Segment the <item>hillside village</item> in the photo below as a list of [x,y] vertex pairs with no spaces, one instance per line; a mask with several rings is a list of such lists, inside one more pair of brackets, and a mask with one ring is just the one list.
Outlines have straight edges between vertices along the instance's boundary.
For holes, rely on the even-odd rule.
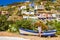
[[[10,37],[15,37],[15,36],[20,38],[22,38],[20,37],[29,39],[34,40],[54,40],[52,39],[56,40],[60,40],[60,0],[31,0],[29,1],[30,0],[23,2],[16,2],[11,4],[5,5],[7,6],[0,5],[0,36],[3,36],[2,37],[2,38],[0,37],[2,39],[4,37],[5,39],[5,36]],[[15,40],[15,38],[13,39]],[[18,40],[17,38],[16,40]]]
[[[4,15],[8,15],[10,19],[10,16],[12,20],[15,16],[18,20],[21,18],[22,20],[22,18],[26,18],[29,19],[27,18],[39,19],[37,18],[42,19],[49,19],[49,20],[53,19],[57,19],[57,21],[60,17],[60,3],[59,5],[60,2],[57,2],[60,0],[47,1],[48,0],[39,1],[39,0],[33,3],[29,1],[23,2],[14,3],[6,6],[1,7],[3,6],[0,6],[0,14]],[[17,18],[17,17],[18,17],[19,18]]]

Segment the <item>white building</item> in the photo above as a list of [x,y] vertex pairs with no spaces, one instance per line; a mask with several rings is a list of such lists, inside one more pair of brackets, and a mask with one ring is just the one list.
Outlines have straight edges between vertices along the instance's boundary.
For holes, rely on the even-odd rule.
[[35,5],[34,9],[35,7],[35,10],[40,9],[45,9],[44,6],[45,5]]
[[26,6],[21,6],[20,9],[26,9]]
[[24,19],[38,19],[38,17],[36,16],[23,16]]

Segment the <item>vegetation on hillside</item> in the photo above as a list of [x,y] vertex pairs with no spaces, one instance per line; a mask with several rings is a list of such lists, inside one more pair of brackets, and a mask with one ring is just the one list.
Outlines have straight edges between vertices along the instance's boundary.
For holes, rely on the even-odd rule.
[[[20,17],[22,16],[22,13],[21,12],[22,10],[18,10],[18,7],[19,7],[25,4],[24,3],[14,3],[14,4],[10,4],[10,5],[8,5],[7,7],[0,6],[0,11],[8,11],[9,14],[9,16],[6,15],[0,15],[0,31],[19,32],[19,28],[29,29],[29,30],[34,30],[37,31],[37,26],[33,24],[35,23],[35,21],[33,22],[33,20],[30,19],[30,20],[28,19],[28,20],[25,20],[25,19],[20,20],[21,18]],[[55,29],[57,30],[57,34],[60,34],[60,22],[56,21],[55,19],[54,21],[47,21],[46,25],[50,28],[50,30]],[[58,3],[60,3],[60,1],[59,2],[55,2],[54,3],[48,0],[47,0],[47,3],[44,5],[46,10],[49,10],[50,11],[51,9],[60,10],[60,8],[56,6],[58,6]],[[36,1],[36,0],[30,0],[31,1],[31,3],[36,3],[36,4],[39,4],[39,6],[43,0],[38,0]],[[31,11],[30,8],[29,4],[26,5],[27,8],[23,10],[27,10],[27,12]],[[9,19],[10,16],[13,19],[8,21],[7,19]],[[42,26],[45,26],[44,23],[42,23]],[[52,5],[53,4],[54,8],[51,7]],[[34,8],[31,8],[34,9]],[[14,14],[15,14],[15,17]],[[57,3],[57,4],[56,4]],[[55,4],[56,4],[56,5]],[[13,5],[14,5],[14,6]],[[13,6],[13,7],[12,6]],[[18,19],[18,20],[17,19]],[[49,26],[50,26],[50,27]],[[44,30],[45,30],[45,29]]]

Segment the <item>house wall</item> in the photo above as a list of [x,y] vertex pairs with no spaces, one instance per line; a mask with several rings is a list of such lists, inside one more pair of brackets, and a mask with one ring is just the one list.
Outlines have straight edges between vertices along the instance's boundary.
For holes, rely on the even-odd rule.
[[2,11],[1,14],[3,15],[8,14],[8,11]]

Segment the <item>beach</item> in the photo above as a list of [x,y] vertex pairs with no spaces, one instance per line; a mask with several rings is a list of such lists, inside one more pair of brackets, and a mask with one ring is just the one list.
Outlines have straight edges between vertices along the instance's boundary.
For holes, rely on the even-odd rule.
[[43,37],[33,36],[25,35],[21,35],[16,33],[4,32],[0,32],[0,38],[1,36],[8,37],[14,37],[23,38],[31,40],[60,40],[60,35],[56,37]]

